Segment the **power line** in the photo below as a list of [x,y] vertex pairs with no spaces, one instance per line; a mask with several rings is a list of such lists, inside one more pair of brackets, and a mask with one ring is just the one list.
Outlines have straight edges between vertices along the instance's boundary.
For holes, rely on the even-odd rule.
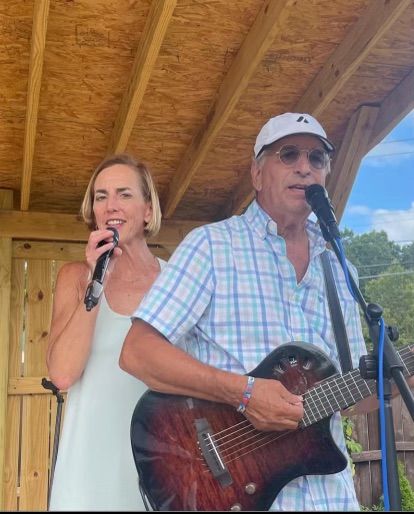
[[408,152],[403,152],[385,153],[386,154],[381,153],[375,154],[374,152],[371,156],[371,154],[367,154],[363,159],[372,158],[387,157],[399,155],[409,155],[414,154],[414,151],[406,151]]
[[405,142],[414,141],[414,138],[407,138],[405,139],[399,139],[388,141],[383,141],[377,145],[377,147],[380,146],[388,144],[392,144],[396,143]]
[[414,270],[410,271],[398,272],[386,273],[382,273],[378,275],[368,275],[359,277],[360,280],[364,279],[373,278],[381,278],[385,276],[394,276],[399,275],[414,274]]
[[[389,266],[397,264],[401,264],[400,262],[396,261],[393,261],[389,262],[374,264],[361,264],[357,266],[358,269],[363,268],[370,268],[380,266]],[[403,263],[405,264],[403,265],[413,264],[414,266],[414,261],[408,261]]]

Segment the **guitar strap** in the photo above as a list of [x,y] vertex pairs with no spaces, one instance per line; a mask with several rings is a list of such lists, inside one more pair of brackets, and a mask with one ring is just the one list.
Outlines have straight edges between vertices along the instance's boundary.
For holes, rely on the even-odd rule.
[[327,294],[330,313],[335,338],[342,372],[342,374],[346,373],[352,369],[352,362],[346,329],[334,279],[331,265],[327,249],[321,254],[321,258],[325,282],[325,287]]

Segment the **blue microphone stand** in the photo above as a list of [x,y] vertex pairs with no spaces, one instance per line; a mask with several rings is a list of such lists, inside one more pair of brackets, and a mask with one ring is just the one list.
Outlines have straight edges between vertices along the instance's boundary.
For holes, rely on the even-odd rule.
[[[414,398],[403,374],[404,366],[394,346],[391,341],[396,341],[399,333],[392,327],[388,327],[383,331],[384,343],[384,352],[383,356],[384,366],[384,372],[383,389],[384,393],[385,443],[386,460],[387,464],[386,475],[382,478],[388,482],[389,500],[390,510],[401,511],[401,496],[398,473],[397,457],[391,401],[392,396],[391,389],[391,379],[393,379],[407,407],[412,419],[414,420]],[[355,282],[347,266],[341,246],[338,227],[332,229],[332,224],[326,224],[319,218],[321,230],[326,241],[330,244],[338,259],[348,279],[351,293],[359,304],[368,327],[370,338],[373,344],[373,351],[369,354],[360,358],[359,367],[362,379],[375,379],[377,383],[377,396],[380,397],[378,365],[379,357],[378,345],[383,309],[377,304],[373,303],[367,304],[359,288]]]

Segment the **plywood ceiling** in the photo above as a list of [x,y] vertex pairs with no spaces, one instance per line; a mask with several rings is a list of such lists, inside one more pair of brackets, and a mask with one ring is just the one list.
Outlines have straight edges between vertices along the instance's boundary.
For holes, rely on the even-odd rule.
[[14,210],[36,217],[37,213],[77,214],[86,185],[94,168],[108,153],[126,151],[149,164],[161,198],[164,220],[204,222],[218,220],[242,210],[251,199],[250,158],[256,134],[267,118],[285,111],[309,112],[319,117],[338,150],[328,188],[340,215],[345,205],[362,156],[383,137],[414,107],[414,2],[410,0],[154,0],[3,0],[0,4],[0,188],[13,190]]

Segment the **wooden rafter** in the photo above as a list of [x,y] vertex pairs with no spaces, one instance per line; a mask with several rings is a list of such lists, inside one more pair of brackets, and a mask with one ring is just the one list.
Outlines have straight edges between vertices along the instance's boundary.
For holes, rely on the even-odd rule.
[[384,101],[380,107],[368,106],[362,106],[354,115],[349,122],[346,133],[334,163],[333,171],[327,182],[327,188],[339,222],[344,210],[354,181],[364,155],[381,141],[414,107],[414,72],[411,72],[393,91]]
[[[360,65],[364,59],[383,35],[402,14],[407,7],[411,4],[411,0],[379,0],[371,3],[365,13],[359,19],[326,63],[310,85],[306,92],[294,107],[293,112],[308,112],[316,116],[319,116]],[[249,204],[253,197],[250,174],[245,174],[235,191],[226,211],[226,216],[239,213]]]
[[376,122],[372,132],[371,139],[368,146],[368,151],[375,146],[410,112],[414,109],[414,71],[412,71],[393,91],[383,102],[380,108]]
[[358,20],[309,86],[306,92],[295,106],[295,112],[308,112],[314,115],[319,116],[357,69],[382,37],[402,15],[406,8],[410,6],[412,0],[378,0],[370,3],[364,14]]
[[[12,242],[10,238],[0,236],[0,312],[3,320],[0,326],[0,353],[1,357],[0,362],[0,469],[5,469],[7,443],[6,439],[7,413],[7,395],[9,368],[9,345],[10,327],[9,320],[11,300],[10,296],[11,292],[12,258]],[[12,208],[13,202],[13,192],[10,190],[0,190],[0,212],[4,209],[8,209]],[[4,509],[4,498],[5,490],[2,486],[0,489],[0,508]]]
[[[48,213],[7,210],[0,210],[0,238],[4,237],[16,239],[29,239],[55,241],[86,241],[89,235],[89,233],[85,225],[76,215],[55,213],[52,215]],[[190,230],[203,224],[202,222],[184,221],[176,221],[168,220],[163,222],[159,234],[148,240],[152,244],[156,244],[175,247]]]
[[21,186],[21,198],[20,205],[22,210],[27,210],[29,206],[31,185],[31,181],[36,134],[39,103],[46,37],[48,16],[49,12],[49,0],[35,0],[34,7],[29,73],[27,96],[27,105],[25,125],[25,130],[23,154],[23,164]]
[[368,145],[377,116],[379,111],[379,107],[369,106],[362,106],[354,114],[351,118],[341,145],[339,149],[333,166],[333,170],[327,178],[327,188],[330,198],[335,209],[336,216],[339,221],[343,213],[357,173],[362,159],[367,152]]
[[212,106],[204,122],[193,139],[172,179],[167,195],[163,204],[163,213],[165,218],[171,218],[178,204],[188,187],[192,178],[207,154],[219,132],[227,121],[242,94],[245,90],[253,73],[272,43],[281,26],[288,15],[292,0],[271,0],[265,2],[231,66],[220,88],[217,99]]
[[108,154],[123,152],[127,145],[131,133],[152,71],[157,58],[176,4],[176,0],[153,0],[151,7],[136,55],[129,82],[120,106],[111,137],[108,149]]

